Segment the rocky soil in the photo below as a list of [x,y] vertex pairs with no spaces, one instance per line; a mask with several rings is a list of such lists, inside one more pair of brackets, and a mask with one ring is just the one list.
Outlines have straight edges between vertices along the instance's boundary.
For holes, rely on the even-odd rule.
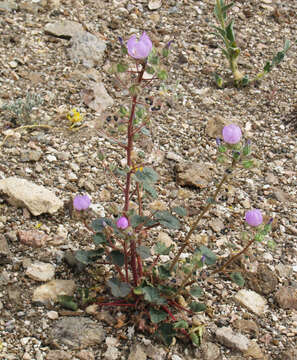
[[[296,359],[297,311],[297,217],[296,186],[297,150],[296,141],[297,119],[296,85],[297,71],[296,44],[290,50],[285,60],[262,82],[240,89],[229,86],[218,90],[213,81],[213,73],[217,72],[226,78],[230,75],[211,28],[214,21],[212,0],[138,0],[0,0],[0,137],[1,145],[0,168],[0,359],[10,360],[119,359],[139,360],[228,359]],[[274,218],[270,237],[276,244],[274,249],[258,243],[236,266],[245,271],[245,286],[241,289],[222,274],[207,282],[202,278],[198,281],[204,290],[203,300],[207,305],[207,311],[191,319],[198,326],[205,325],[201,348],[196,348],[179,340],[168,349],[151,334],[138,330],[123,309],[107,308],[101,311],[95,306],[68,311],[55,301],[60,293],[71,295],[86,285],[97,298],[109,299],[104,284],[109,272],[100,265],[84,268],[74,262],[73,251],[92,248],[90,235],[71,206],[73,197],[80,192],[93,198],[90,216],[116,216],[122,207],[122,197],[117,185],[98,158],[98,152],[105,153],[105,164],[123,165],[124,153],[101,133],[117,126],[116,112],[125,99],[125,92],[108,72],[109,66],[120,58],[119,36],[126,40],[133,34],[147,31],[155,46],[162,47],[173,39],[172,50],[167,65],[170,77],[163,87],[154,86],[145,96],[152,113],[152,137],[140,139],[137,145],[160,176],[158,184],[159,200],[147,204],[150,209],[166,208],[169,201],[185,206],[188,211],[187,221],[191,223],[221,175],[224,168],[216,164],[216,139],[224,125],[232,122],[240,125],[246,138],[251,139],[258,166],[249,172],[239,172],[224,188],[217,204],[204,219],[192,239],[192,246],[207,245],[223,260],[242,248],[243,242],[240,235],[244,228],[244,212],[252,208],[261,208],[267,219]],[[237,0],[231,13],[235,18],[235,30],[242,53],[239,65],[251,77],[261,70],[266,61],[281,50],[285,39],[296,43],[297,17],[297,2],[290,0]],[[4,106],[27,98],[35,106],[27,112],[12,114]],[[159,229],[152,236],[177,245],[182,232],[169,232]],[[80,127],[71,130],[66,114],[76,107],[84,116]],[[27,125],[43,125],[29,128],[18,128]]]

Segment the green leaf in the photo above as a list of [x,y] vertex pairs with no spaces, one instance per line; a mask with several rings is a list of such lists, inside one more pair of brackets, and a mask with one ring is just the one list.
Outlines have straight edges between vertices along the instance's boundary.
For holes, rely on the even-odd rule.
[[159,284],[158,286],[157,286],[159,290],[160,290],[162,294],[169,296],[174,295],[176,292],[176,288],[174,287],[172,287],[164,285]]
[[267,242],[267,246],[271,249],[274,250],[276,246],[276,243],[271,239],[270,238]]
[[244,156],[246,156],[250,154],[251,152],[251,146],[248,144],[244,146],[242,151]]
[[248,75],[246,75],[242,78],[241,83],[242,86],[247,86],[249,82],[249,78]]
[[133,85],[129,88],[129,92],[131,96],[135,96],[140,94],[141,90],[139,86],[134,84],[135,85]]
[[172,229],[179,229],[180,227],[180,223],[178,219],[167,211],[157,211],[154,216],[155,221],[156,220],[162,225],[167,228]]
[[216,25],[211,25],[211,27],[215,29],[218,32],[216,33],[212,33],[221,38],[224,40],[226,36],[226,32],[225,29],[215,26]]
[[264,70],[265,73],[269,73],[271,71],[272,67],[271,63],[268,61],[267,61],[265,65],[263,70]]
[[139,118],[141,119],[141,117],[142,119],[145,113],[145,109],[142,107],[138,107],[136,112],[135,115]]
[[221,10],[224,15],[224,18],[226,18],[227,14],[226,15],[227,10],[228,10],[232,7],[234,6],[234,2],[233,2],[229,4],[228,4],[224,6],[223,6]]
[[290,46],[290,41],[286,39],[284,45],[284,50],[283,50],[285,53],[289,50]]
[[131,287],[129,283],[121,282],[116,278],[113,278],[107,281],[107,285],[111,288],[112,295],[116,297],[126,297],[130,292],[131,291]]
[[[214,76],[216,84],[219,88],[222,88],[223,84],[223,78],[216,73],[215,72]],[[225,51],[224,48],[223,50]]]
[[149,312],[152,323],[158,323],[164,320],[168,317],[168,315],[165,311],[161,310],[153,309],[155,308],[150,308]]
[[166,47],[162,49],[162,56],[164,57],[168,57],[170,51],[168,47]]
[[168,74],[167,74],[166,70],[161,70],[157,73],[157,77],[161,80],[166,80],[168,78]]
[[107,243],[104,233],[99,232],[97,233],[93,236],[93,238],[94,244],[97,245],[105,244]]
[[74,302],[73,296],[63,295],[59,295],[57,298],[58,301],[60,305],[67,309],[69,309],[75,311],[79,308],[78,307],[77,303]]
[[120,266],[123,266],[125,262],[125,258],[123,253],[119,250],[112,250],[109,255],[109,259],[111,260],[112,264]]
[[147,62],[152,65],[158,65],[159,63],[159,58],[156,50],[153,48],[149,55],[147,59]]
[[190,308],[193,312],[200,312],[205,311],[207,307],[206,306],[205,304],[196,302],[192,302],[191,301]]
[[254,164],[253,160],[243,160],[242,163],[243,167],[246,169],[252,168]]
[[128,70],[128,65],[123,63],[119,63],[118,65],[117,63],[117,72],[122,73]]
[[145,70],[148,74],[152,75],[156,72],[155,71],[154,67],[150,66],[147,66]]
[[151,217],[145,216],[135,215],[129,218],[130,222],[130,223],[133,228],[134,228],[140,225],[147,226],[151,226],[157,223],[155,221],[149,218]]
[[255,236],[255,241],[260,242],[262,242],[264,239],[264,235],[260,232],[258,232]]
[[151,253],[150,248],[149,248],[145,246],[140,246],[136,248],[136,251],[139,256],[143,259],[147,259],[147,258],[151,257]]
[[98,218],[93,221],[92,220],[91,226],[94,231],[99,233],[103,232],[104,228],[103,222],[104,223],[112,227],[113,223],[110,219],[101,217],[102,218]]
[[153,287],[149,286],[145,286],[142,290],[142,291],[144,295],[144,299],[149,302],[158,305],[162,305],[166,304],[166,300],[162,297],[160,291],[157,289]]
[[143,190],[147,192],[146,193],[154,199],[155,199],[159,196],[158,195],[156,191],[155,188],[146,183],[143,183]]
[[203,256],[205,256],[205,262],[207,265],[211,265],[215,264],[217,256],[209,249],[206,246],[202,245],[201,245],[199,249]]
[[124,116],[128,115],[129,111],[125,106],[121,106],[120,109],[120,111],[119,111],[122,116]]
[[[233,27],[234,23],[234,19],[233,18],[227,26],[226,29],[226,36],[228,40],[232,43],[235,43],[235,39]],[[237,47],[235,46],[237,45],[233,46],[231,47]]]
[[223,163],[225,162],[226,158],[224,155],[219,155],[217,158],[217,162],[224,164]]
[[170,323],[163,323],[165,324],[161,324],[158,329],[158,333],[159,333],[161,338],[165,344],[166,346],[170,346],[173,340],[174,334],[175,336],[175,331],[172,324]]
[[180,216],[187,216],[187,212],[186,209],[180,206],[176,206],[178,207],[175,207],[171,210],[173,211]]
[[163,264],[165,265],[161,265],[158,267],[159,277],[162,279],[168,279],[171,275],[169,269],[170,268],[169,264]]
[[234,272],[232,273],[231,273],[230,277],[235,283],[241,287],[243,287],[245,282],[245,281],[240,272]]
[[219,145],[218,150],[220,153],[225,153],[227,151],[227,147],[223,145]]
[[174,245],[168,246],[170,247],[166,247],[166,245],[162,242],[157,242],[154,248],[154,251],[156,255],[169,255],[170,252],[173,246]]
[[149,130],[145,127],[142,127],[140,130],[142,134],[146,136],[150,136],[151,134]]
[[104,254],[104,250],[102,247],[101,249],[93,250],[80,250],[75,253],[75,256],[76,260],[86,265],[90,264],[94,262]]
[[175,322],[173,326],[175,330],[176,329],[188,329],[189,327],[188,323],[184,320],[180,320],[180,321]]
[[195,297],[198,298],[203,295],[203,291],[202,288],[198,287],[200,286],[194,286],[196,287],[192,287],[190,290],[190,294]]
[[150,184],[155,183],[158,179],[159,177],[157,173],[152,169],[147,167],[144,167],[142,171],[137,171],[135,174],[136,181],[143,183],[146,183]]
[[271,65],[273,67],[277,65],[283,60],[285,56],[285,52],[283,51],[278,52],[275,56],[274,56],[272,60]]
[[197,346],[200,346],[201,345],[201,341],[199,337],[196,333],[191,333],[190,336],[191,339],[193,344]]

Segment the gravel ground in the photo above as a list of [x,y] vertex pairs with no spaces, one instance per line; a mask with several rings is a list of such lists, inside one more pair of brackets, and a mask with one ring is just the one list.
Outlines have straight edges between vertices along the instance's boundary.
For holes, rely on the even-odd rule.
[[[65,204],[57,213],[34,216],[25,208],[17,208],[7,203],[2,193],[0,201],[0,359],[130,359],[273,359],[296,359],[297,312],[296,297],[297,250],[296,246],[297,230],[296,174],[297,156],[296,136],[297,122],[296,81],[297,74],[296,45],[292,47],[284,61],[261,83],[238,90],[230,85],[221,90],[215,87],[212,74],[216,72],[227,78],[229,74],[217,41],[211,33],[213,1],[175,0],[161,1],[42,0],[38,1],[0,0],[0,106],[30,94],[38,94],[43,101],[31,111],[30,118],[12,116],[7,110],[0,110],[1,140],[0,179],[17,176],[53,191]],[[102,293],[105,270],[96,266],[79,273],[62,261],[66,253],[91,246],[89,234],[72,212],[71,199],[79,192],[89,194],[95,206],[92,214],[117,214],[121,205],[122,195],[98,159],[98,152],[104,152],[108,163],[122,164],[123,155],[119,148],[102,136],[101,131],[118,127],[114,115],[126,92],[119,91],[107,68],[120,57],[119,35],[125,39],[143,30],[147,32],[156,46],[161,47],[173,38],[172,51],[167,65],[171,72],[165,88],[155,86],[144,96],[152,109],[152,140],[140,139],[137,147],[143,150],[159,175],[158,189],[162,203],[170,201],[185,206],[191,215],[186,219],[191,222],[222,173],[223,167],[215,165],[216,151],[215,138],[222,124],[234,122],[242,127],[245,137],[251,139],[258,166],[249,173],[238,173],[223,190],[219,203],[203,220],[192,242],[205,244],[223,259],[243,246],[240,235],[244,225],[243,217],[247,209],[260,208],[268,218],[274,217],[271,237],[277,245],[273,250],[259,243],[238,265],[247,271],[245,288],[257,292],[268,303],[264,315],[258,315],[232,300],[241,289],[227,278],[218,275],[213,282],[199,281],[205,290],[204,299],[208,309],[205,314],[197,316],[194,321],[205,326],[203,345],[198,349],[178,341],[167,350],[152,334],[140,332],[129,323],[129,315],[115,309],[99,313],[95,310],[70,312],[56,304],[42,305],[32,300],[33,291],[43,283],[28,276],[27,269],[37,261],[52,264],[56,279],[74,280],[78,287],[85,285],[92,287],[98,296]],[[285,39],[296,43],[297,1],[253,0],[248,2],[237,0],[231,12],[235,18],[235,29],[242,52],[239,66],[252,77],[258,73],[268,59],[281,50]],[[186,163],[203,163],[206,172],[211,172],[210,185],[202,188],[180,186],[176,178],[177,166]],[[82,56],[83,46],[75,44],[75,36],[85,30],[107,45],[105,49],[89,50]],[[248,352],[240,351],[238,337],[233,345],[221,339],[216,330],[228,326],[238,335],[243,334],[249,341]],[[84,114],[83,127],[71,132],[66,115],[75,106]],[[75,21],[62,36],[52,36],[46,25],[64,20]],[[20,231],[39,232],[43,246],[37,248],[30,245]],[[14,128],[31,124],[43,124],[50,128],[21,129],[7,137]],[[79,332],[86,333],[87,340],[73,340]],[[93,326],[96,333],[93,343],[87,329]],[[108,93],[93,87],[98,83],[103,83]],[[181,233],[168,233],[172,239],[178,239]],[[79,329],[76,334],[66,330],[67,326]],[[92,105],[93,95],[98,97],[99,104]],[[92,56],[98,50],[99,60]],[[279,297],[290,292],[284,300]],[[153,2],[158,9],[151,10]],[[160,204],[148,204],[151,208]]]

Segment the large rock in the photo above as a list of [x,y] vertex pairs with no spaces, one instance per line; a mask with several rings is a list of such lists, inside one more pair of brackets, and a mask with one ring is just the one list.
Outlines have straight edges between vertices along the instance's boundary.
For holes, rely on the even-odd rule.
[[84,30],[83,26],[79,23],[74,21],[64,20],[62,21],[58,21],[51,23],[47,23],[44,28],[45,33],[58,37],[69,39],[75,35],[76,35],[85,31]]
[[198,163],[180,163],[175,166],[176,173],[177,183],[182,186],[187,186],[194,187],[202,189],[208,186],[210,181],[212,177],[212,172],[211,174],[210,167],[205,163],[202,162]]
[[289,287],[281,287],[278,291],[275,296],[277,302],[280,307],[284,309],[293,309],[297,310],[297,288]]
[[260,295],[255,292],[250,290],[243,289],[239,291],[238,292],[234,298],[236,302],[245,307],[254,313],[259,316],[263,314],[265,310],[266,306],[266,299],[264,298]]
[[54,340],[61,344],[65,345],[72,349],[81,349],[88,348],[92,346],[97,345],[103,342],[105,338],[105,333],[103,327],[99,325],[94,321],[88,318],[82,317],[69,317],[67,318],[63,318],[57,321],[52,331],[51,336]]
[[81,62],[85,67],[90,68],[95,66],[99,64],[104,54],[106,47],[105,41],[99,39],[94,35],[88,32],[84,31],[85,32],[79,32],[72,37],[71,42],[71,46],[68,51],[69,57],[70,55],[71,60],[77,63]]
[[8,196],[7,200],[11,205],[19,207],[27,207],[33,215],[37,216],[43,213],[48,213],[52,214],[56,212],[63,206],[63,202],[54,195],[55,194],[42,186],[37,185],[27,180],[14,177],[10,177],[0,181],[0,191],[1,191]]
[[72,280],[53,280],[49,282],[38,287],[34,290],[33,297],[33,302],[38,302],[42,303],[46,305],[50,304],[56,301],[59,295],[65,295],[72,296],[75,290],[76,285],[74,281]]

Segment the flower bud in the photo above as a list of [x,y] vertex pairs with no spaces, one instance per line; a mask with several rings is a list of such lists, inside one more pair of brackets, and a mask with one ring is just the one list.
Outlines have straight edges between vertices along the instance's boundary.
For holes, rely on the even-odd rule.
[[116,225],[118,228],[123,230],[127,228],[129,225],[128,219],[124,216],[121,217],[117,220]]
[[251,226],[256,227],[263,223],[263,218],[260,210],[258,209],[255,209],[247,211],[245,217],[245,221]]
[[73,202],[73,206],[76,210],[80,211],[87,210],[89,207],[91,203],[91,201],[88,195],[78,195],[74,198]]
[[236,144],[240,141],[242,134],[240,127],[234,124],[231,124],[224,127],[222,132],[223,138],[226,143],[232,144]]

